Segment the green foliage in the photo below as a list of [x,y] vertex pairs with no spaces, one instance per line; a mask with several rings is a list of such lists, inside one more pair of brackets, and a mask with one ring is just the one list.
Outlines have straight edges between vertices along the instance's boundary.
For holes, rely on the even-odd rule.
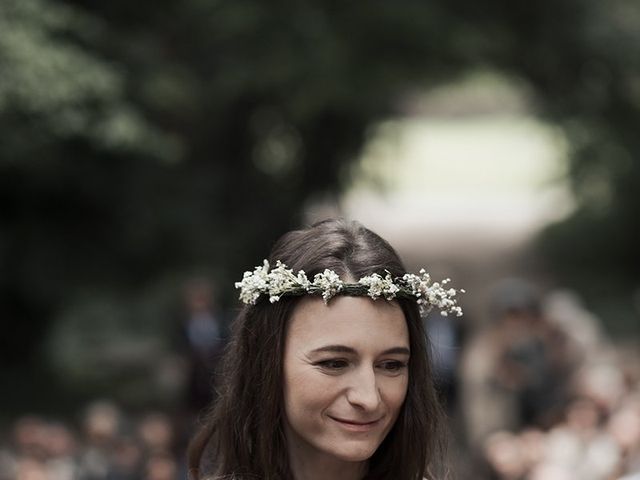
[[640,4],[627,0],[619,0],[611,3],[583,2],[585,8],[574,27],[578,33],[569,48],[560,50],[555,59],[568,63],[555,74],[530,69],[530,77],[538,89],[546,116],[563,127],[570,146],[569,178],[577,201],[577,210],[570,218],[548,228],[540,238],[539,246],[554,272],[563,282],[576,286],[616,334],[640,333],[636,300],[640,283],[640,224],[637,213],[640,209],[640,138],[636,132],[640,118]]
[[0,55],[2,70],[0,81],[0,124],[5,132],[11,132],[10,136],[5,133],[0,161],[9,162],[31,161],[56,152],[41,153],[40,149],[56,148],[58,143],[71,138],[82,138],[97,148],[122,150],[124,154],[138,151],[167,157],[166,152],[178,148],[164,138],[141,114],[134,104],[126,99],[124,72],[106,59],[98,56],[82,44],[94,40],[103,25],[95,19],[66,6],[41,0],[6,0],[0,6]]
[[[571,173],[581,206],[574,220],[549,231],[545,245],[555,265],[591,266],[625,279],[625,285],[638,285],[637,272],[626,265],[637,265],[639,184],[637,126],[640,101],[639,8],[636,1],[546,0],[541,2],[378,0],[367,2],[226,0],[142,1],[2,0],[0,8],[0,317],[11,327],[0,348],[8,363],[35,362],[45,335],[67,330],[82,318],[120,325],[130,333],[148,317],[134,314],[144,293],[205,268],[226,286],[264,255],[275,236],[298,223],[305,204],[319,196],[339,192],[347,181],[368,127],[396,109],[407,89],[428,88],[478,68],[495,69],[529,84],[539,100],[540,114],[564,127],[573,147]],[[112,313],[92,318],[95,311]],[[220,293],[229,299],[230,287]]]

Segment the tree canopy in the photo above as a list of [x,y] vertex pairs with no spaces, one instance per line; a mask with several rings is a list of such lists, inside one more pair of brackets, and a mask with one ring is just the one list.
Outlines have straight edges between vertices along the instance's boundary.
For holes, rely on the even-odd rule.
[[168,285],[181,275],[207,267],[219,278],[231,282],[236,272],[249,268],[246,258],[261,258],[276,235],[299,223],[304,206],[315,198],[338,193],[347,184],[369,127],[394,111],[405,92],[438,85],[479,68],[492,69],[530,85],[540,116],[562,127],[571,143],[571,180],[580,206],[572,218],[549,229],[540,245],[563,278],[592,278],[586,289],[605,283],[629,300],[638,283],[640,228],[636,213],[640,207],[640,138],[636,133],[640,112],[640,6],[633,0],[544,0],[540,2],[381,0],[367,2],[224,0],[144,1],[4,0],[0,4],[0,261],[0,315],[11,334],[4,334],[0,347],[5,364],[22,365],[26,357],[36,362],[44,340],[57,320],[106,302],[130,314],[133,305],[167,297]]

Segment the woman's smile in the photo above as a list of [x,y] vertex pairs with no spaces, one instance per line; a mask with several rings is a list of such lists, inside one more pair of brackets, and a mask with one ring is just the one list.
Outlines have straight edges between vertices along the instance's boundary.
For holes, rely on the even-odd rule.
[[342,427],[349,431],[356,432],[368,432],[377,427],[381,424],[380,419],[371,421],[360,421],[350,420],[329,416],[333,420],[339,424]]

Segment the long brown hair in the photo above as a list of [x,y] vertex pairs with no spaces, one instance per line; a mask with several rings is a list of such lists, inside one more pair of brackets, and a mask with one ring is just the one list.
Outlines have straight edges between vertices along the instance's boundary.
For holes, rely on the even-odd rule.
[[[211,409],[200,432],[194,438],[188,450],[190,474],[197,478],[205,446],[207,454],[204,463],[212,463],[214,479],[229,479],[292,480],[283,426],[283,355],[288,319],[300,298],[284,297],[273,305],[264,299],[242,310],[232,326],[232,334],[223,361],[218,397]],[[442,415],[433,384],[433,377],[423,324],[416,303],[410,300],[399,299],[408,326],[410,342],[409,381],[406,398],[396,423],[370,460],[367,480],[417,480],[431,477],[432,466],[442,460]],[[304,270],[310,278],[328,268],[344,277],[358,278],[375,273],[382,274],[387,270],[393,276],[402,276],[406,271],[394,249],[383,239],[358,223],[341,220],[326,220],[308,228],[287,233],[276,242],[269,259],[273,265],[278,259],[295,271]]]

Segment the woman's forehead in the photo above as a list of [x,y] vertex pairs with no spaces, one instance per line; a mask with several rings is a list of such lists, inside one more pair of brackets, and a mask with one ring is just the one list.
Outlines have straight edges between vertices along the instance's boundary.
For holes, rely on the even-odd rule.
[[312,350],[325,345],[362,346],[368,348],[384,349],[409,345],[409,335],[404,314],[397,302],[389,302],[383,299],[373,300],[367,297],[357,297],[342,296],[333,298],[327,305],[319,297],[304,297],[294,310],[289,323],[287,335],[287,346]]

